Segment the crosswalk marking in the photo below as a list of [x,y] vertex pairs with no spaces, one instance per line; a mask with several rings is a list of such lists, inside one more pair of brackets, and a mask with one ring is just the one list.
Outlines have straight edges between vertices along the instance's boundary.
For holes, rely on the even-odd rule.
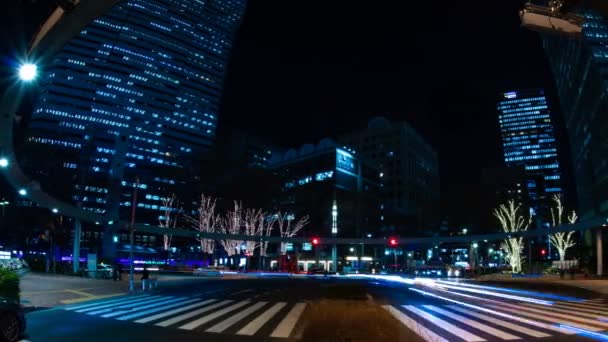
[[572,311],[570,310],[575,310],[578,312],[592,313],[600,315],[608,315],[608,311],[593,309],[575,308],[559,304],[554,304],[554,307],[557,307],[566,309]]
[[[94,309],[97,311],[93,311],[85,312],[90,315],[95,315],[111,311],[116,309],[120,309],[134,307],[134,306],[146,304],[154,302],[158,300],[160,298],[156,298],[152,299],[148,299],[140,301],[134,301],[127,303],[126,304],[117,306],[113,305],[107,308],[100,310]],[[165,299],[168,298],[174,298],[172,297],[165,297]],[[76,312],[81,312],[80,310]]]
[[210,314],[204,316],[179,327],[179,329],[192,330],[212,320],[237,309],[250,303],[250,301],[240,301],[230,306],[214,312]]
[[554,312],[547,312],[550,310],[541,309],[537,309],[533,308],[523,307],[519,305],[507,304],[510,307],[531,312],[538,313],[559,318],[568,319],[575,319],[578,321],[590,324],[594,324],[600,326],[608,328],[608,323],[600,321],[596,319],[590,319],[582,317],[573,317],[571,313],[567,315]]
[[600,331],[603,329],[588,326],[583,324],[571,321],[552,318],[546,316],[546,314],[541,315],[527,312],[523,310],[520,310],[503,307],[493,306],[497,311],[498,309],[520,315],[537,319],[543,321],[548,321],[554,323],[559,323],[574,326],[576,327],[593,331]]
[[137,312],[129,315],[118,317],[116,318],[119,320],[127,320],[142,316],[147,315],[151,313],[157,312],[169,309],[175,307],[180,306],[198,301],[199,300],[197,297],[196,299],[184,300],[174,303],[167,305],[162,306],[143,311]]
[[158,298],[161,296],[147,296],[142,298],[132,299],[122,302],[118,302],[107,304],[102,304],[91,307],[76,310],[76,312],[82,313],[85,312],[89,312],[101,309],[106,308],[122,305],[129,303],[133,303],[147,301],[153,298]]
[[178,316],[172,318],[155,324],[158,326],[165,327],[185,320],[191,318],[200,314],[214,309],[221,306],[228,304],[232,302],[232,300],[224,300],[224,301],[210,305],[188,313]]
[[531,329],[502,320],[497,319],[489,316],[466,309],[460,307],[455,305],[448,305],[447,307],[451,309],[488,322],[525,334],[531,336],[539,338],[552,336],[551,335]]
[[297,303],[289,312],[270,335],[271,337],[282,338],[287,338],[290,336],[291,332],[295,326],[300,316],[303,312],[306,306],[306,303]]
[[129,308],[127,308],[124,310],[115,311],[110,313],[101,315],[101,317],[108,318],[117,316],[138,311],[138,310],[147,309],[154,307],[158,307],[159,305],[170,304],[176,302],[184,301],[184,300],[188,298],[175,298],[171,299],[165,299],[161,301],[155,302],[142,306],[137,306],[139,305]]
[[267,304],[267,302],[258,302],[250,307],[234,315],[233,315],[221,322],[220,322],[206,330],[208,332],[212,332],[219,333],[227,329],[238,322]]
[[431,310],[460,322],[468,325],[481,331],[495,336],[500,338],[504,340],[512,340],[521,339],[520,337],[513,335],[492,327],[475,321],[432,305],[424,305],[424,307]]
[[608,308],[607,306],[602,304],[582,303],[565,302],[561,302],[559,303],[555,303],[562,306],[564,306],[576,308],[590,309],[599,310],[607,310]]
[[207,299],[209,300],[200,301],[200,302],[183,307],[165,312],[155,315],[140,319],[135,321],[137,323],[146,323],[178,313],[185,311],[205,305],[213,302],[217,300],[215,299]]
[[82,305],[72,306],[65,308],[67,310],[74,310],[86,308],[96,306],[103,304],[107,304],[123,302],[131,301],[132,300],[143,297],[149,297],[146,295],[139,295],[137,296],[124,297],[117,299],[109,300],[101,302],[90,303]]
[[260,328],[277,314],[282,308],[286,306],[286,302],[279,302],[274,305],[268,309],[254,320],[237,332],[238,335],[246,335],[250,336],[255,334]]
[[448,342],[447,340],[433,332],[409,317],[397,309],[392,306],[388,305],[381,306],[390,313],[390,314],[423,339],[428,342]]
[[[561,308],[542,306],[543,311],[544,310],[561,313],[572,314],[572,309],[569,310]],[[577,316],[590,318],[594,319],[605,318],[607,318],[601,315],[582,312],[580,312],[576,311]],[[538,308],[540,307],[533,304],[526,303],[522,303],[522,305],[533,308]]]
[[406,310],[410,311],[452,334],[453,334],[463,339],[468,342],[487,341],[480,337],[466,331],[433,315],[430,314],[411,305],[402,305]]

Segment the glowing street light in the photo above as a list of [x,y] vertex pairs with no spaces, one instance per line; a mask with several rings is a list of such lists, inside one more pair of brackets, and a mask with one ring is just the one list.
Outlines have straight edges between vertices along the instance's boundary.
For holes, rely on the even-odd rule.
[[28,192],[27,191],[26,189],[22,188],[18,190],[18,194],[22,196],[26,196]]
[[51,212],[57,214],[59,211],[57,208],[54,208],[50,211],[53,211]]
[[37,77],[38,73],[38,69],[37,65],[30,63],[24,63],[19,67],[18,72],[19,78],[23,81],[24,81],[28,82],[33,80]]
[[475,242],[472,246],[474,247],[472,248],[476,248],[474,249],[478,248],[478,244],[476,243]]
[[3,157],[1,158],[0,159],[0,168],[4,168],[8,167],[9,163],[8,159]]

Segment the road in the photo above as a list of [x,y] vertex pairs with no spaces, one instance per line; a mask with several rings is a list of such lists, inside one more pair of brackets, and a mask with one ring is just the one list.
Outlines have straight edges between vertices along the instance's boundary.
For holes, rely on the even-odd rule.
[[442,281],[397,282],[392,279],[311,278],[255,278],[251,279],[176,282],[148,294],[108,298],[36,311],[28,314],[28,339],[32,341],[114,341],[271,341],[291,340],[394,341],[495,341],[502,340],[539,341],[575,341],[608,340],[608,307],[604,299],[584,293],[577,298],[544,292],[527,291],[469,283]]

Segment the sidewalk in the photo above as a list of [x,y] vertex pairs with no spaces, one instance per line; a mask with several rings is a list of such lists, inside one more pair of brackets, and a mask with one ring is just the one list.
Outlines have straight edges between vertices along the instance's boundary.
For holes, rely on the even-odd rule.
[[508,274],[494,274],[492,275],[487,275],[481,276],[476,279],[478,281],[509,283],[518,284],[552,284],[561,286],[565,286],[573,288],[578,288],[594,292],[603,295],[608,295],[608,279],[601,279],[585,278],[583,275],[577,274],[574,279],[570,279],[569,275],[567,274],[564,279],[560,279],[559,275],[546,275],[536,278],[513,278]]

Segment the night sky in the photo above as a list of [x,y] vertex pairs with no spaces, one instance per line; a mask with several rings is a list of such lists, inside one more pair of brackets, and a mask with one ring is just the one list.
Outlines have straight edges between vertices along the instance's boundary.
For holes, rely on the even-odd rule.
[[[229,71],[221,119],[225,127],[237,126],[254,132],[281,146],[292,147],[308,142],[316,142],[321,138],[364,128],[369,118],[376,115],[384,115],[390,119],[409,121],[439,152],[443,212],[456,222],[469,223],[479,206],[478,187],[482,168],[502,166],[496,107],[498,92],[537,87],[548,89],[553,111],[557,112],[551,75],[547,65],[539,36],[520,26],[518,12],[522,5],[520,1],[430,1],[409,2],[406,9],[397,1],[358,2],[354,1],[288,1],[252,0],[249,5],[242,27],[237,37]],[[562,126],[557,113],[557,125]]]

